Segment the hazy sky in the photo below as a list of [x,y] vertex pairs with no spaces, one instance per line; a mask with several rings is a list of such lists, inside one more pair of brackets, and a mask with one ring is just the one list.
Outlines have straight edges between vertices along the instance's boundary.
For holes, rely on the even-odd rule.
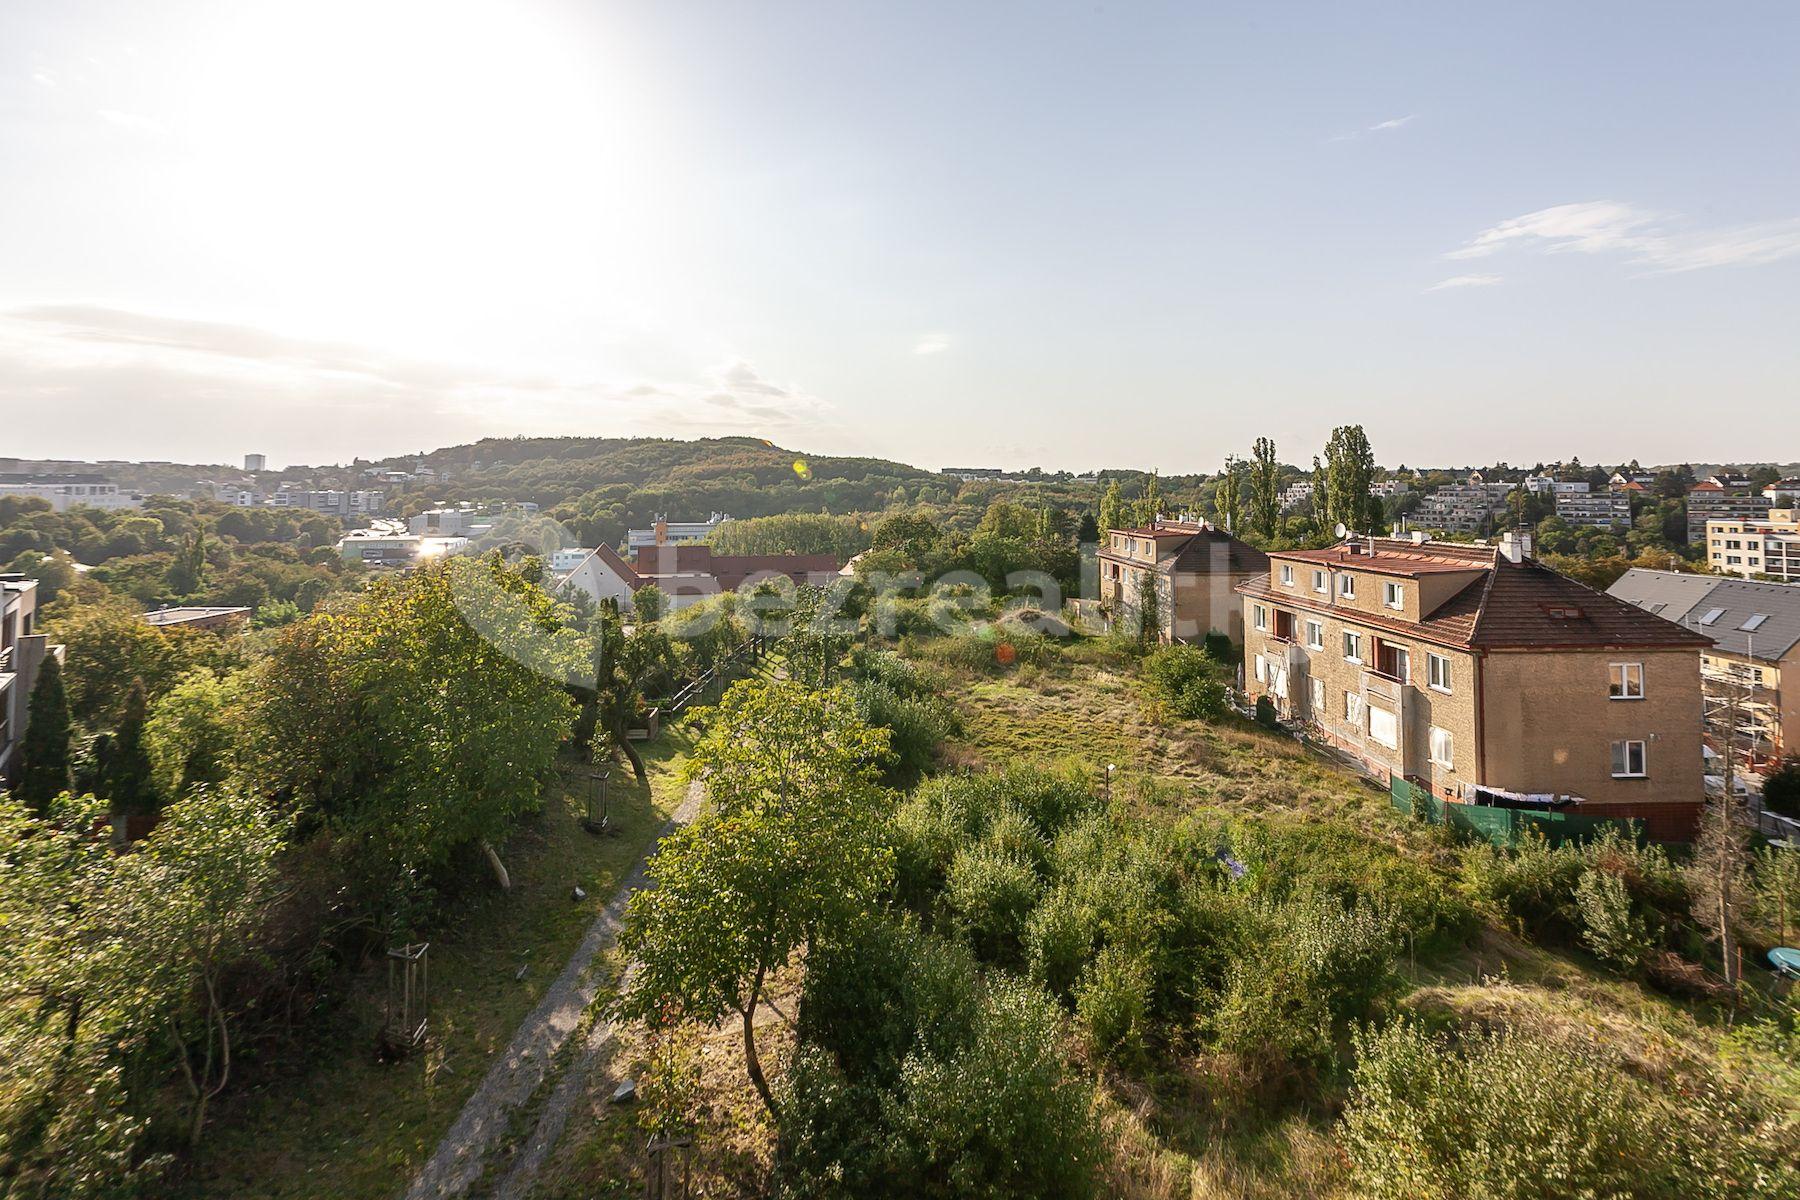
[[1266,432],[1290,461],[1308,461],[1334,423],[1363,422],[1383,462],[1800,458],[1800,12],[1795,4],[1078,4],[531,0],[6,0],[0,7],[0,454],[331,462],[511,433],[753,433],[804,449],[874,453],[928,465],[1207,468]]

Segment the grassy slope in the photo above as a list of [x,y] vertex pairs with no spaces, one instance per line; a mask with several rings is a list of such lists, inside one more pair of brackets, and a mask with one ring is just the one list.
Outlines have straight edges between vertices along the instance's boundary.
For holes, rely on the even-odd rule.
[[[245,1199],[256,1197],[388,1198],[399,1192],[448,1127],[498,1052],[561,969],[592,920],[680,800],[683,744],[667,736],[647,749],[650,788],[637,787],[628,770],[614,770],[613,815],[621,830],[617,837],[595,837],[579,825],[584,802],[564,789],[554,790],[540,815],[527,821],[502,851],[514,883],[510,894],[489,891],[459,907],[430,935],[431,1039],[427,1053],[396,1064],[379,1064],[372,1052],[386,991],[379,965],[357,980],[333,1028],[313,1048],[314,1065],[303,1073],[266,1078],[219,1110],[188,1195]],[[575,883],[587,890],[586,901],[571,902]]]

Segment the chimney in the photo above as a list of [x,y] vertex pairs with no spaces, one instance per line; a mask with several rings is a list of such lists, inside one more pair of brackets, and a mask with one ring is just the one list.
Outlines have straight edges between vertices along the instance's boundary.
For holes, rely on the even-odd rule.
[[1502,534],[1500,541],[1500,552],[1509,561],[1516,564],[1531,556],[1533,545],[1533,539],[1530,531],[1520,530],[1509,530]]

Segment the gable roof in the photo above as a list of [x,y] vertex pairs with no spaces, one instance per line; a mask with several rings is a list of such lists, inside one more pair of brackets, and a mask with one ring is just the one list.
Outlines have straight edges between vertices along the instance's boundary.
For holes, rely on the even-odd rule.
[[[1800,643],[1800,585],[1702,576],[1683,576],[1706,585],[1697,598],[1677,619],[1690,629],[1707,635],[1721,652],[1777,663]],[[1653,597],[1675,586],[1667,579],[1628,579],[1629,575],[1668,576],[1670,572],[1630,572],[1610,589],[1622,596],[1629,592],[1634,603],[1645,604],[1638,596]],[[1673,604],[1662,615],[1672,616]],[[1705,623],[1705,618],[1716,613],[1713,620]]]
[[[1248,575],[1269,571],[1269,555],[1213,525],[1186,521],[1160,521],[1148,527],[1108,530],[1109,534],[1154,538],[1158,544],[1158,566],[1175,573]],[[1178,539],[1181,543],[1165,556],[1166,543]],[[1104,544],[1099,552],[1104,557],[1111,553]]]
[[1684,572],[1631,568],[1607,589],[1608,594],[1671,621],[1680,622],[1719,581],[1718,577]]
[[1515,563],[1492,546],[1379,539],[1358,539],[1359,551],[1350,553],[1350,543],[1319,551],[1277,552],[1274,559],[1318,563],[1382,574],[1409,576],[1475,571],[1477,575],[1418,622],[1360,609],[1346,610],[1331,603],[1272,589],[1267,575],[1238,586],[1240,593],[1315,611],[1349,613],[1357,623],[1394,630],[1449,646],[1500,650],[1525,649],[1631,647],[1701,648],[1711,644],[1712,638],[1642,610],[1625,601],[1584,586],[1529,558]]

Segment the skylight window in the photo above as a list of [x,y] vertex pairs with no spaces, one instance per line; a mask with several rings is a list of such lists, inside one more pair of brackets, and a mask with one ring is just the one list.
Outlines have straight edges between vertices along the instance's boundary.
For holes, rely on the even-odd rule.
[[1760,613],[1754,613],[1739,627],[1741,631],[1753,631],[1757,629],[1766,621],[1768,614]]
[[1714,608],[1707,611],[1704,616],[1700,619],[1699,624],[1705,626],[1709,626],[1715,623],[1726,611],[1724,608]]

